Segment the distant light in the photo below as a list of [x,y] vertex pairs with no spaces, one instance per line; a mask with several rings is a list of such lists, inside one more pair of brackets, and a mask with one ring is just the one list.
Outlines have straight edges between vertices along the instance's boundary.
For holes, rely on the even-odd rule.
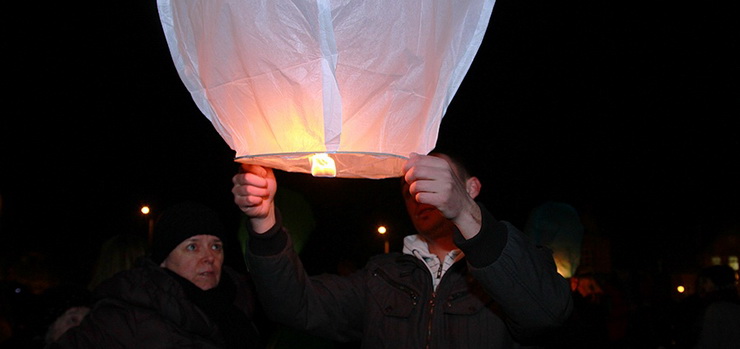
[[142,206],[141,209],[142,214],[146,215],[150,213],[150,209],[149,207],[145,205],[146,206]]
[[386,227],[384,226],[379,226],[377,232],[378,230],[378,233],[382,235],[386,233],[387,231]]
[[685,291],[685,287],[681,285],[680,284],[677,288],[677,291],[680,293],[684,293]]
[[730,265],[735,271],[739,271],[740,269],[740,265],[739,261],[738,256],[728,256],[728,265]]

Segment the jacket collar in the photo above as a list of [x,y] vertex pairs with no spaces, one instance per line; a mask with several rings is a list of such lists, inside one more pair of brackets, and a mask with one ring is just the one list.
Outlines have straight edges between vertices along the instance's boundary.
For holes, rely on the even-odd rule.
[[444,261],[440,261],[436,255],[429,252],[428,244],[419,234],[405,236],[404,241],[403,254],[412,255],[421,260],[430,272],[432,278],[432,282],[435,290],[444,275],[450,267],[464,256],[460,249],[454,249],[447,254]]

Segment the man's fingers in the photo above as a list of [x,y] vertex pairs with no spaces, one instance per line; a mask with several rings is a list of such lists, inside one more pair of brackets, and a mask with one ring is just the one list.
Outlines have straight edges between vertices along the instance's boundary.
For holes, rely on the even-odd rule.
[[259,197],[253,196],[235,196],[234,201],[239,207],[249,208],[258,205],[262,203],[263,199]]
[[265,187],[260,187],[249,185],[235,185],[232,189],[232,193],[236,196],[253,196],[262,198],[263,197],[269,197],[270,193],[269,189]]
[[249,164],[242,164],[239,170],[239,173],[251,173],[256,175],[260,177],[265,177],[268,173],[268,169],[264,167],[259,165]]
[[232,182],[237,186],[252,186],[260,188],[265,188],[268,186],[268,182],[264,175],[252,172],[241,173],[241,172],[233,176]]
[[437,207],[438,209],[441,202],[439,196],[434,193],[424,192],[419,192],[415,194],[415,199],[418,203],[431,205]]
[[424,179],[437,179],[441,177],[439,175],[450,172],[450,167],[446,160],[433,156],[424,156],[413,153],[404,165],[404,178],[409,183]]
[[414,166],[418,159],[420,155],[412,152],[409,156],[407,161],[404,164],[403,169],[404,173],[408,172],[410,168]]

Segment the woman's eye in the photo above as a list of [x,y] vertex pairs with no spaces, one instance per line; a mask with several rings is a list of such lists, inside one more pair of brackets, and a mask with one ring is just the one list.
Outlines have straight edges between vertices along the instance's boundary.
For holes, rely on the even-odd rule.
[[196,249],[196,245],[194,244],[190,244],[186,246],[186,249],[189,251],[194,251]]
[[212,249],[218,251],[222,250],[222,245],[218,244],[214,244],[213,246],[212,244]]

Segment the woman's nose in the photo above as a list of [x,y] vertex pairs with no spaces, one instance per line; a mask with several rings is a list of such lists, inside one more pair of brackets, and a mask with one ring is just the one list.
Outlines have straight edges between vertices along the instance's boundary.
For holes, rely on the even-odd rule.
[[204,253],[203,258],[204,262],[211,264],[215,260],[216,252],[211,250],[208,250]]

